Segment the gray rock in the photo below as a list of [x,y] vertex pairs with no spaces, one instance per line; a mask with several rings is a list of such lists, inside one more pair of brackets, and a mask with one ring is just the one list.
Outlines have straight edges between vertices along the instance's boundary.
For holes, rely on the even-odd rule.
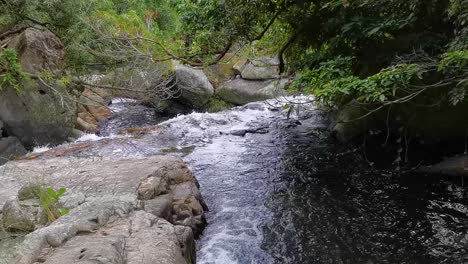
[[234,70],[236,74],[240,75],[244,69],[248,62],[249,61],[245,58],[240,58],[233,66],[233,70]]
[[80,130],[76,129],[73,129],[72,132],[72,137],[77,139],[83,136],[85,133]]
[[[18,93],[11,88],[6,88],[0,91],[0,118],[4,123],[8,134],[17,137],[27,149],[38,145],[59,144],[66,141],[72,134],[76,119],[75,108],[75,103],[66,98],[62,100],[47,87],[41,84],[30,81],[22,88],[22,92]],[[66,94],[66,91],[61,91]]]
[[228,63],[219,63],[212,65],[207,66],[207,67],[203,69],[210,82],[215,88],[219,86],[221,83],[235,78],[236,74],[235,70],[233,68],[234,64],[235,63],[232,62]]
[[[141,159],[126,159],[120,160],[101,158],[56,158],[41,160],[27,160],[11,162],[4,165],[4,173],[0,175],[0,181],[5,183],[4,188],[0,189],[0,205],[12,198],[16,203],[10,202],[5,205],[5,210],[21,208],[22,204],[14,198],[20,189],[21,197],[29,199],[27,188],[21,188],[37,180],[37,175],[45,175],[47,184],[55,188],[63,187],[67,190],[64,196],[59,199],[63,207],[73,207],[69,214],[61,217],[46,227],[41,228],[26,236],[17,253],[17,264],[31,264],[37,262],[53,264],[64,263],[93,263],[97,260],[101,263],[148,263],[175,264],[194,263],[195,255],[193,233],[199,234],[205,222],[203,202],[194,177],[184,163],[179,159],[172,157],[158,156]],[[140,200],[139,186],[148,185],[150,200]],[[185,227],[176,227],[156,214],[172,220],[174,212],[180,212],[176,220]],[[148,182],[150,178],[159,179],[158,185],[155,181]],[[30,213],[23,218],[29,219],[34,216]],[[30,220],[29,227],[33,228]],[[177,195],[177,202],[173,200]]]
[[[39,229],[32,233],[27,235],[24,241],[17,250],[17,264],[30,264],[36,262],[42,251],[48,247],[57,247],[62,246],[65,242],[78,235],[79,233],[84,234],[92,232],[96,232],[100,228],[115,220],[126,217],[131,212],[132,208],[130,203],[115,198],[111,199],[105,198],[84,204],[74,209],[67,215],[60,218],[47,227]],[[74,261],[54,262],[53,258],[51,263],[74,263]]]
[[39,191],[41,187],[42,186],[34,184],[30,183],[32,184],[28,184],[20,188],[19,192],[18,190],[18,195],[17,197],[19,201],[22,201],[32,199],[37,199],[39,196]]
[[186,259],[187,263],[191,263],[195,264],[196,262],[196,246],[194,242],[194,236],[192,231],[190,227],[176,225],[175,227],[174,225],[176,235],[179,242],[179,245],[182,251],[182,256]]
[[204,216],[204,212],[206,208],[200,193],[195,183],[196,182],[183,182],[185,183],[178,184],[173,187],[174,202],[173,203],[173,222],[176,224],[190,227],[193,231],[196,236],[200,235],[206,223]]
[[276,81],[253,81],[241,79],[237,79],[224,83],[217,91],[217,95],[221,98],[226,101],[237,105],[241,105],[246,104],[252,102],[265,100],[275,98],[279,96],[285,95],[284,88],[287,82],[286,80]]
[[[10,87],[6,87],[0,91],[0,119],[4,124],[4,128],[9,135],[17,137],[27,149],[37,145],[56,145],[65,142],[72,133],[76,118],[76,103],[70,97],[67,88],[57,87],[51,88],[38,80],[23,81],[20,93]],[[17,50],[20,63],[25,71],[35,74],[47,71],[52,72],[63,68],[65,52],[63,44],[53,33],[45,29],[29,28],[10,38],[7,47]]]
[[21,201],[14,199],[6,202],[3,207],[3,226],[6,230],[13,231],[30,232],[35,230],[38,226],[43,225],[47,223],[47,218],[43,210],[40,206],[38,200],[29,200]]
[[[30,264],[37,260],[39,255],[43,254],[41,258],[45,264],[79,263],[114,263],[119,264],[123,263],[134,264],[146,263],[151,264],[186,264],[174,226],[168,222],[153,215],[141,211],[131,212],[130,204],[123,201],[116,200],[112,201],[98,201],[80,206],[74,210],[68,215],[58,220],[48,227],[29,234],[20,248],[17,260],[17,264]],[[52,251],[52,247],[58,247]]]
[[246,64],[244,67],[240,66],[239,69],[242,69],[241,73],[242,79],[257,80],[262,80],[275,79],[279,78],[279,66],[278,68],[279,63],[278,59],[274,58],[270,58],[264,57],[265,58],[258,59]]
[[57,36],[56,36],[50,31],[44,28],[29,27],[9,40],[7,47],[19,51],[18,57],[23,69],[31,73],[38,73],[44,71],[54,71],[62,69],[65,63],[64,59],[65,55],[64,45]]
[[184,104],[195,107],[201,107],[207,103],[209,99],[213,96],[214,92],[214,88],[202,70],[194,69],[180,64],[176,64],[176,74],[177,86],[181,93],[180,97],[176,99]]
[[137,190],[138,192],[138,198],[141,200],[148,200],[152,199],[157,196],[164,193],[167,193],[169,189],[169,180],[166,174],[163,174],[156,172],[154,174],[150,176],[146,179],[141,182]]
[[67,191],[64,195],[59,198],[59,204],[64,208],[74,208],[82,204],[86,201],[86,197],[83,193],[79,192],[72,193],[68,192],[67,194]]
[[9,160],[13,159],[16,157],[24,155],[28,152],[27,151],[18,139],[19,138],[13,137],[0,138],[0,165],[4,164],[5,163]]
[[0,180],[3,184],[3,188],[0,188],[0,208],[4,202],[16,196],[21,187],[38,181],[38,177],[43,176],[48,185],[56,188],[65,187],[66,191],[64,197],[74,194],[84,195],[87,201],[104,197],[118,197],[130,202],[136,207],[140,204],[137,191],[141,183],[151,176],[166,177],[174,182],[183,181],[192,181],[193,176],[185,164],[178,158],[162,156],[157,156],[139,159],[122,159],[118,160],[107,158],[98,159],[94,158],[54,158],[43,160],[24,160],[11,162],[4,165],[4,169],[0,175]]
[[162,195],[150,200],[144,201],[143,206],[145,211],[149,213],[172,222],[173,195],[171,194],[165,194],[167,195]]

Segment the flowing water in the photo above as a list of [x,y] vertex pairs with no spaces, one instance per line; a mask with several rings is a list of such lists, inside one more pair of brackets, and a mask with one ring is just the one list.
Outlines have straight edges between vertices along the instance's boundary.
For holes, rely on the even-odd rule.
[[[358,152],[334,141],[327,132],[328,122],[327,114],[308,106],[288,120],[280,102],[255,103],[214,114],[195,113],[163,121],[150,110],[129,101],[115,101],[112,107],[117,114],[103,128],[103,137],[87,136],[74,145],[86,144],[72,155],[79,156],[141,157],[159,154],[175,155],[183,158],[190,166],[200,183],[203,196],[210,210],[207,214],[208,225],[198,242],[197,263],[242,264],[264,263],[269,264],[335,263],[364,264],[391,263],[446,263],[455,264],[468,263],[468,202],[467,191],[457,180],[436,176],[426,176],[409,173],[401,175],[387,171],[370,168]],[[134,126],[146,126],[144,133],[133,133],[130,137],[118,131]]]

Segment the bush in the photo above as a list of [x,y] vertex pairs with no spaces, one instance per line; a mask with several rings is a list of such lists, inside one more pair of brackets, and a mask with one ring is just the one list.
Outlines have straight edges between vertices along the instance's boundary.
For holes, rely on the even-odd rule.
[[0,52],[0,90],[6,87],[13,87],[19,93],[21,86],[21,80],[28,78],[28,75],[22,69],[21,65],[18,60],[16,51],[12,49],[6,49]]

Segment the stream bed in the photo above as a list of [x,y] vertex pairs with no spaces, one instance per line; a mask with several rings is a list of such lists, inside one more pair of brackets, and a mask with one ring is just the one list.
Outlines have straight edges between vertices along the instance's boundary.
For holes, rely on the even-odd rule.
[[[371,167],[363,161],[361,153],[335,142],[328,133],[328,114],[308,106],[288,119],[282,102],[274,101],[255,103],[218,113],[194,113],[173,118],[165,121],[147,109],[127,100],[115,100],[111,106],[116,114],[103,128],[101,137],[88,135],[65,147],[79,149],[69,154],[75,156],[143,157],[159,154],[174,155],[182,158],[189,164],[200,184],[202,194],[210,210],[207,214],[208,225],[198,241],[197,263],[210,264],[296,264],[300,263],[333,264],[367,264],[390,263],[459,264],[468,263],[468,201],[467,192],[458,179],[409,173],[399,174]],[[132,131],[131,135],[124,135],[124,130]],[[139,130],[135,134],[135,127],[145,127]]]

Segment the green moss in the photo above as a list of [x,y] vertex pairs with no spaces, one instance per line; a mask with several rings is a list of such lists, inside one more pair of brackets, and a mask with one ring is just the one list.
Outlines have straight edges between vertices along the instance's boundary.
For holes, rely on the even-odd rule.
[[165,154],[174,153],[182,153],[184,156],[189,154],[192,153],[195,147],[193,146],[187,146],[189,147],[179,148],[181,149],[174,147],[169,148],[165,149],[162,149],[161,152]]
[[208,102],[205,107],[205,110],[210,113],[213,113],[218,112],[232,108],[234,105],[221,99],[216,97],[212,97]]

